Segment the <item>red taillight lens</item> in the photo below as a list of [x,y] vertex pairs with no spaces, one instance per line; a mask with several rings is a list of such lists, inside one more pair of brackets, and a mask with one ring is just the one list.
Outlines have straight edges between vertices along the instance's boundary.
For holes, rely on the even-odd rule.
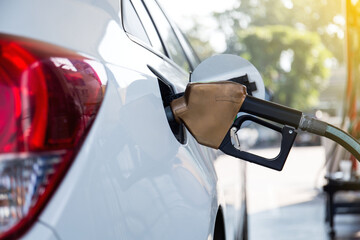
[[60,48],[27,39],[0,34],[0,237],[19,236],[36,218],[69,166],[95,117],[103,98],[103,85],[93,67],[96,62]]

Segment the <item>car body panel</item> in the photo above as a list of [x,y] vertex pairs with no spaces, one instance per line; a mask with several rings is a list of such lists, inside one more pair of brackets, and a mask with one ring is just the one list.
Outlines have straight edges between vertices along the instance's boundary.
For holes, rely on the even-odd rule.
[[43,234],[42,239],[52,239],[57,236],[61,239],[212,239],[216,217],[220,204],[225,209],[225,200],[217,179],[214,163],[217,156],[213,150],[198,144],[190,133],[186,131],[186,144],[180,144],[173,135],[166,118],[157,79],[149,69],[149,65],[161,73],[173,86],[176,92],[183,92],[188,82],[189,75],[165,56],[150,50],[140,42],[131,40],[121,26],[121,5],[119,0],[97,1],[73,1],[68,0],[57,2],[42,0],[27,1],[23,0],[5,0],[0,2],[0,32],[23,36],[62,46],[99,61],[104,65],[107,84],[106,94],[97,117],[76,158],[59,187],[39,217],[40,222],[36,223],[24,238],[35,237],[45,227],[38,224],[43,223],[54,229],[56,236]]
[[32,226],[31,231],[27,232],[22,238],[24,240],[42,239],[45,240],[60,240],[60,239],[56,234],[53,229],[50,228],[50,227],[43,223],[38,221]]
[[36,39],[51,43],[88,54],[98,59],[102,58],[99,48],[108,28],[108,25],[114,22],[120,27],[120,10],[119,1],[115,0],[109,1],[77,1],[65,0],[60,2],[37,0],[32,1],[20,0],[14,1],[10,0],[0,1],[0,7],[1,11],[0,18],[0,31],[2,32]]
[[[189,146],[195,142],[183,146],[178,143],[167,126],[165,114],[157,111],[162,111],[160,94],[155,94],[157,87],[156,79],[146,78],[142,75],[123,69],[115,69],[122,72],[123,76],[134,81],[128,81],[129,85],[120,87],[117,83],[109,79],[107,92],[103,104],[89,135],[81,150],[63,182],[44,212],[39,218],[54,228],[62,239],[198,239],[207,239],[209,222],[213,213],[209,210],[214,208],[216,201],[215,195],[214,180],[208,170],[201,163],[193,161],[198,158]],[[73,226],[77,226],[76,231],[69,231]]]

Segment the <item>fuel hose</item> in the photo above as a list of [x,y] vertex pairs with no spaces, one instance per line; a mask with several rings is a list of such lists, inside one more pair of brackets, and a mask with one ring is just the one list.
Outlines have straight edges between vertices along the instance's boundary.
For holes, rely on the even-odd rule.
[[297,110],[290,108],[274,103],[263,100],[250,96],[246,96],[245,100],[240,109],[240,112],[244,112],[272,121],[282,124],[291,126],[302,130],[311,133],[328,138],[334,141],[339,144],[347,150],[360,162],[360,144],[357,140],[347,133],[340,129],[328,123],[319,120],[301,112]]
[[347,134],[347,133],[336,127],[329,124],[328,123],[325,134],[324,136],[338,143],[354,155],[355,158],[359,160],[360,158],[360,145],[358,141],[351,136]]

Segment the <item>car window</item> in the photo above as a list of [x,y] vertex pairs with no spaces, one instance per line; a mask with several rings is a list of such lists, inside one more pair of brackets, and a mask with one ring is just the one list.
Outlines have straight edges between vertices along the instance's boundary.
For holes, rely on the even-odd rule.
[[162,44],[158,34],[150,17],[141,0],[133,0],[131,1],[144,27],[148,37],[149,37],[151,44],[154,50],[158,51],[163,54],[165,54],[165,51]]
[[145,43],[149,45],[151,45],[150,41],[138,16],[132,4],[129,0],[124,0],[123,3],[123,20],[124,28],[126,32],[141,40]]
[[143,0],[151,16],[165,46],[166,51],[168,56],[178,65],[186,71],[188,72],[190,71],[190,67],[186,56],[173,29],[162,11],[154,0]]

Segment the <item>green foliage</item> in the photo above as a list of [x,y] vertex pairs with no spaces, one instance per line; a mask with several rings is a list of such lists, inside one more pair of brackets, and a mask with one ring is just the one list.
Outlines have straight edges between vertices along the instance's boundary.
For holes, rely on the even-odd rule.
[[[214,14],[221,30],[226,34],[227,44],[227,53],[238,54],[249,60],[258,68],[264,79],[265,83],[274,93],[274,100],[286,105],[305,110],[316,104],[320,90],[326,81],[329,71],[324,64],[327,58],[335,57],[340,64],[344,59],[344,42],[342,38],[344,34],[344,17],[342,19],[343,1],[337,0],[238,0],[238,7],[221,13]],[[291,69],[283,69],[282,64],[290,68],[290,64],[285,64],[284,56],[292,58]],[[280,61],[282,55],[283,60]]]
[[238,7],[221,13],[214,14],[222,30],[227,33],[228,37],[229,49],[233,49],[233,44],[236,44],[237,40],[232,38],[233,33],[241,29],[245,29],[252,26],[279,25],[288,26],[300,30],[305,30],[315,32],[320,36],[321,40],[327,49],[331,51],[333,55],[339,62],[343,62],[344,56],[343,39],[333,30],[340,30],[339,33],[345,29],[339,20],[343,14],[344,10],[343,1],[339,0],[262,0],[238,0]]
[[262,75],[266,85],[274,91],[274,100],[282,104],[303,110],[315,104],[320,89],[329,73],[329,71],[325,66],[325,60],[331,56],[331,53],[324,47],[318,34],[311,32],[302,30],[302,31],[286,26],[272,25],[274,26],[253,27],[243,30],[238,30],[235,35],[238,41],[231,53],[237,53],[252,62],[258,69]]

